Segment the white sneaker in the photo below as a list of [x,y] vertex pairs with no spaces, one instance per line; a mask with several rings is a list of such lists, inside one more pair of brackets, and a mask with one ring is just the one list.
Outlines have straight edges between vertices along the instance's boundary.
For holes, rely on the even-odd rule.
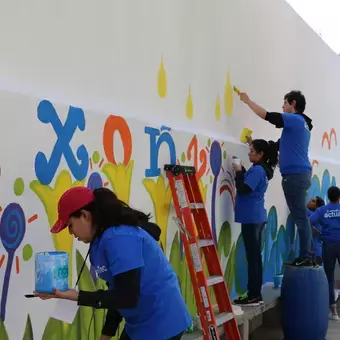
[[337,313],[338,312],[331,312],[329,315],[329,319],[335,321],[339,321],[340,319]]

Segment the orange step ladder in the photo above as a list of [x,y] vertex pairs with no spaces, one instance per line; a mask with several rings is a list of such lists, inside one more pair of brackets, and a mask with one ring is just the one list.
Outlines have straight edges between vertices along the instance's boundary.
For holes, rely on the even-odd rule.
[[[227,340],[241,340],[240,334],[223,274],[216,246],[213,237],[211,228],[196,176],[195,168],[191,166],[171,165],[168,164],[163,167],[166,172],[168,177],[177,216],[175,219],[177,226],[179,227],[193,287],[197,308],[201,323],[204,340],[221,340],[218,328],[222,325]],[[209,291],[209,287],[213,287],[217,302],[219,312],[215,314],[214,308]],[[208,278],[204,272],[201,254],[203,250],[209,274]]]

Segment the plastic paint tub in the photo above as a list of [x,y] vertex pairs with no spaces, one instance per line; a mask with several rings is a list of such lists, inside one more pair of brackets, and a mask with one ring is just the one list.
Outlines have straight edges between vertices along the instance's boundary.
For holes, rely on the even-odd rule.
[[35,291],[42,293],[53,293],[53,289],[55,288],[61,291],[65,291],[69,289],[68,283],[69,279],[69,269],[68,265],[69,261],[69,255],[65,252],[52,251],[50,252],[41,252],[36,254],[35,259]]

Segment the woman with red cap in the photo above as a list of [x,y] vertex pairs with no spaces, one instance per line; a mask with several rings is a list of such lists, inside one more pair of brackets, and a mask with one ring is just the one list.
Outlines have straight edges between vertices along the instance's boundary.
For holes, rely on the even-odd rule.
[[83,187],[77,187],[67,190],[60,199],[58,205],[58,220],[51,230],[52,233],[57,233],[68,227],[70,233],[79,240],[90,245],[90,261],[96,270],[97,275],[108,283],[109,290],[92,292],[70,290],[63,292],[56,290],[54,294],[35,294],[43,299],[57,298],[76,301],[78,305],[104,309],[108,309],[107,320],[102,332],[102,340],[111,339],[120,320],[112,322],[121,316],[125,319],[125,328],[120,340],[143,340],[147,339],[160,340],[180,340],[184,332],[191,324],[191,319],[180,291],[177,277],[159,245],[153,237],[139,226],[148,222],[149,216],[130,207],[119,199],[110,189],[102,188],[93,190]]

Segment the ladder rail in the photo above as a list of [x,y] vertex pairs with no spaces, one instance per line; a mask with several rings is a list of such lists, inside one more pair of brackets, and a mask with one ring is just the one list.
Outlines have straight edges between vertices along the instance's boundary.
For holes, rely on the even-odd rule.
[[[234,315],[230,298],[224,276],[217,249],[217,245],[214,239],[207,212],[204,204],[202,194],[196,176],[196,172],[194,167],[190,167],[175,165],[166,165],[164,168],[167,174],[176,212],[177,217],[180,222],[181,238],[184,246],[185,254],[194,291],[198,313],[200,317],[204,340],[221,340],[217,326],[222,325],[225,333],[227,340],[240,340],[241,338],[236,319]],[[213,308],[209,287],[213,288],[220,314],[216,316]],[[203,262],[203,255],[205,260],[209,274],[208,279],[204,271]]]
[[[209,275],[220,275],[224,278],[224,275],[218,254],[217,249],[217,244],[215,244],[216,248],[208,247],[203,247],[203,252],[207,262],[211,264],[208,268]],[[206,208],[202,209],[194,209],[192,213],[195,221],[200,221],[200,225],[197,225],[197,229],[198,235],[200,239],[213,239],[213,233],[210,227],[208,231],[204,230],[203,225],[210,225],[207,213]],[[221,292],[228,289],[224,280],[223,283],[213,286],[217,304],[219,307],[219,312],[221,313],[226,312],[230,309],[228,307],[232,305],[229,294],[228,293],[226,297],[222,298],[223,293]],[[191,177],[187,176],[187,180],[190,188],[189,192],[193,193],[192,194],[191,201],[199,202],[203,202],[203,198],[197,181],[192,175]],[[233,327],[231,327],[230,323],[224,323],[223,327],[228,340],[238,339],[237,336],[234,339]],[[237,327],[236,318],[235,320],[230,322],[235,322]],[[223,284],[226,287],[222,287]]]
[[[193,287],[196,303],[198,313],[200,316],[204,314],[203,302],[201,297],[199,288],[194,267],[188,263],[188,259],[193,257],[191,255],[189,243],[187,235],[184,233],[180,232],[179,236],[180,236],[182,240],[188,266],[189,272],[191,279]],[[183,224],[183,218],[178,197],[177,194],[177,190],[175,186],[175,181],[174,176],[170,171],[167,174],[169,180],[169,184],[172,195],[177,216]],[[202,330],[204,330],[207,326],[204,319],[202,323],[202,319],[201,317]],[[204,338],[206,335],[204,333]],[[209,338],[206,339],[209,340]]]

